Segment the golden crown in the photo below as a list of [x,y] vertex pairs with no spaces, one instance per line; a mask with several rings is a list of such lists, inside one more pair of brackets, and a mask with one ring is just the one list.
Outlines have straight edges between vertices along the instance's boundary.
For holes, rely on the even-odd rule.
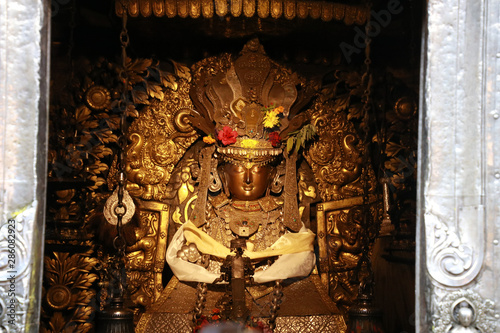
[[263,47],[256,38],[245,45],[239,57],[234,60],[228,54],[203,60],[193,66],[193,81],[190,96],[197,111],[191,111],[191,123],[207,135],[202,139],[208,144],[215,144],[218,152],[224,160],[233,163],[244,163],[250,165],[263,165],[282,155],[283,151],[282,141],[287,139],[288,134],[299,129],[307,118],[299,113],[312,96],[314,89],[305,85],[305,80],[301,79],[293,72],[273,62],[265,53]]

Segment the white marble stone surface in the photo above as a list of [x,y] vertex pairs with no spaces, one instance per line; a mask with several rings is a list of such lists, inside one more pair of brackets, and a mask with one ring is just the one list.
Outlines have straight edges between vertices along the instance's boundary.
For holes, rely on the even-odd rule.
[[49,2],[45,3],[41,0],[0,0],[0,208],[0,331],[15,332],[29,331],[38,332],[42,250],[44,198],[45,177],[44,173],[46,156],[45,148],[46,134],[47,70],[46,66],[48,29],[46,24]]

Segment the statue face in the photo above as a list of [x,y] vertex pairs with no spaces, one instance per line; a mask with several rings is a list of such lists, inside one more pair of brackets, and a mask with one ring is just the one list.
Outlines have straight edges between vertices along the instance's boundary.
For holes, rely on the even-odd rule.
[[272,179],[273,167],[269,165],[259,166],[254,166],[249,168],[239,165],[229,164],[229,163],[224,166],[224,171],[226,178],[228,188],[232,198],[249,201],[258,199],[264,196],[267,189]]
[[463,307],[458,310],[458,312],[457,317],[460,324],[465,327],[469,327],[472,324],[473,320],[473,312],[470,308],[466,307]]
[[353,223],[349,223],[348,225],[343,225],[339,230],[343,237],[346,242],[350,245],[354,245],[358,240],[358,234],[359,236],[361,227]]

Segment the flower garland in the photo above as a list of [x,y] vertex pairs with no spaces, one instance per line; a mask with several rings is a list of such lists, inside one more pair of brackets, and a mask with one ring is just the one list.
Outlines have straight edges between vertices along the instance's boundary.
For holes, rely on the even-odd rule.
[[[268,139],[272,146],[276,148],[280,146],[282,138],[280,136],[278,130],[281,124],[281,120],[283,116],[284,108],[283,106],[276,106],[272,103],[271,106],[262,108],[264,114],[262,123],[265,131],[268,131]],[[217,134],[217,138],[210,134],[202,138],[204,143],[213,144],[218,140],[225,146],[233,144],[237,142],[238,133],[226,124]],[[244,139],[242,142],[244,148],[255,148],[257,140],[251,139]]]
[[[265,129],[270,130],[279,128],[281,124],[281,118],[283,117],[284,107],[282,106],[276,106],[272,103],[271,106],[262,108],[262,111],[265,112],[263,119],[263,125]],[[279,136],[279,132],[275,130],[269,133],[269,140],[273,147],[278,147],[281,142],[281,137]]]
[[268,129],[272,129],[278,127],[279,127],[284,110],[283,106],[279,106],[277,107],[273,105],[275,104],[271,104],[271,106],[262,108],[262,111],[266,113],[265,114],[263,119],[263,123],[264,127]]

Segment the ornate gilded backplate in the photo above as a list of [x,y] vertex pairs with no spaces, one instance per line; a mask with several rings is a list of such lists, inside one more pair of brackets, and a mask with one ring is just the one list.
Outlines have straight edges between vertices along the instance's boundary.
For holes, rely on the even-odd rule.
[[[199,167],[199,157],[202,143],[187,117],[191,109],[199,110],[204,103],[212,103],[203,95],[232,94],[224,84],[206,91],[203,74],[181,65],[172,62],[172,73],[163,72],[151,59],[128,60],[128,71],[131,83],[128,93],[133,103],[127,112],[130,124],[127,130],[126,171],[128,179],[127,188],[137,206],[137,213],[129,228],[127,249],[128,265],[128,282],[130,297],[139,313],[156,301],[164,286],[165,252],[170,238],[178,227],[185,222],[196,196]],[[332,298],[346,310],[357,294],[357,284],[352,280],[365,238],[371,242],[377,234],[380,214],[380,197],[376,195],[377,181],[370,159],[366,157],[366,135],[359,130],[365,128],[362,101],[363,87],[360,73],[336,71],[334,83],[316,89],[312,86],[301,91],[315,96],[301,105],[309,123],[315,126],[317,135],[303,151],[303,158],[297,174],[299,207],[302,218],[317,233],[319,249],[318,271]],[[102,204],[116,185],[116,160],[112,158],[119,137],[116,113],[116,102],[121,88],[116,79],[106,79],[102,63],[100,69],[92,68],[101,75],[86,73],[86,83],[76,88],[78,98],[72,100],[58,110],[60,118],[73,117],[75,121],[58,124],[51,151],[51,175],[83,179],[89,210],[85,213],[70,200],[65,207],[61,200],[51,210],[60,218],[78,216],[86,228],[98,230],[107,222],[97,219],[102,210]],[[54,303],[54,296],[64,295],[72,286],[64,285],[46,271],[46,288],[51,289],[49,306],[54,309],[62,306]],[[226,54],[202,60],[198,66],[213,67],[213,73],[230,66],[232,55]],[[279,70],[283,79],[304,85],[292,71],[272,62]],[[368,227],[363,226],[363,203],[368,203],[369,214]],[[60,262],[69,261],[53,252],[47,265],[56,265],[57,257]],[[86,142],[95,143],[90,151],[80,148]],[[71,195],[71,190],[58,192],[60,196]],[[103,261],[107,258],[105,251],[99,250]],[[70,115],[66,110],[72,106],[76,111]],[[101,296],[107,285],[101,284]],[[215,105],[221,110],[228,105]],[[101,122],[108,127],[102,128],[97,126]],[[316,207],[316,220],[311,218]],[[364,194],[369,194],[367,201],[362,199]],[[97,292],[97,286],[87,286]],[[293,96],[298,100],[304,96]]]

